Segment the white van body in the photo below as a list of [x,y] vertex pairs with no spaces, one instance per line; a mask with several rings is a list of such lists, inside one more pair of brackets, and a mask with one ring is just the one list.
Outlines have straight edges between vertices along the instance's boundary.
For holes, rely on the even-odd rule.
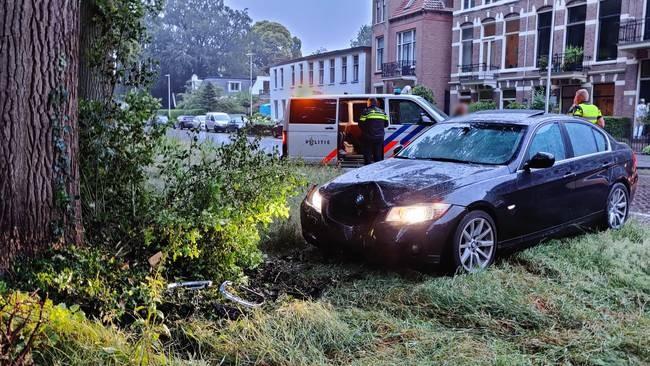
[[360,114],[366,107],[366,103],[369,98],[376,98],[388,116],[389,122],[385,129],[384,146],[385,158],[392,157],[397,146],[405,146],[431,126],[447,118],[445,114],[421,97],[412,95],[370,94],[346,95],[322,95],[291,98],[288,102],[285,113],[283,139],[283,156],[302,159],[306,162],[328,164],[335,164],[350,161],[359,162],[361,158],[358,122]]

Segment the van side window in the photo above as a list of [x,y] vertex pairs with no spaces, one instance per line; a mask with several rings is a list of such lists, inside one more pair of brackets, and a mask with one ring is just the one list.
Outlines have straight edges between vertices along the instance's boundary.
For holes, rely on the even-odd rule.
[[332,124],[336,123],[336,115],[337,103],[336,99],[292,99],[290,103],[290,119],[289,123],[294,124]]
[[390,101],[390,116],[391,124],[399,124],[403,125],[408,124],[418,124],[422,122],[422,114],[428,116],[428,113],[413,101],[394,99]]

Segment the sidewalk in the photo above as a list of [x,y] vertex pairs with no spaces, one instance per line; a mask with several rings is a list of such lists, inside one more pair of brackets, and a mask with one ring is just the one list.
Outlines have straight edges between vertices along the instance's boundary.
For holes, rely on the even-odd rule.
[[[635,197],[630,210],[630,214],[638,220],[639,222],[650,223],[650,170],[641,170],[639,176],[639,180]],[[650,158],[646,154],[645,158]]]
[[638,154],[637,155],[637,163],[638,169],[650,169],[650,155]]

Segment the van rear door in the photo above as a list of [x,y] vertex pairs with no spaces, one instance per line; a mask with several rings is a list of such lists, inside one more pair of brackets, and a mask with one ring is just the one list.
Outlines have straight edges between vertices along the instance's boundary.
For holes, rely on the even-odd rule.
[[333,164],[337,162],[337,135],[338,131],[337,120],[337,99],[313,98],[299,98],[290,100],[288,108],[287,135],[287,152],[290,157],[302,158],[307,162],[320,162],[324,164]]

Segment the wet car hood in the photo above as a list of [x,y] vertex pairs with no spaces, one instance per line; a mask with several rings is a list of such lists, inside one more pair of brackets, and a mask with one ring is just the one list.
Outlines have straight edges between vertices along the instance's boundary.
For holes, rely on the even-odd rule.
[[393,158],[348,172],[332,180],[321,189],[325,195],[331,195],[352,187],[367,186],[380,191],[382,199],[387,205],[400,204],[412,204],[439,198],[451,191],[473,184],[509,174],[508,166],[500,166],[480,165],[422,160],[410,160]]

